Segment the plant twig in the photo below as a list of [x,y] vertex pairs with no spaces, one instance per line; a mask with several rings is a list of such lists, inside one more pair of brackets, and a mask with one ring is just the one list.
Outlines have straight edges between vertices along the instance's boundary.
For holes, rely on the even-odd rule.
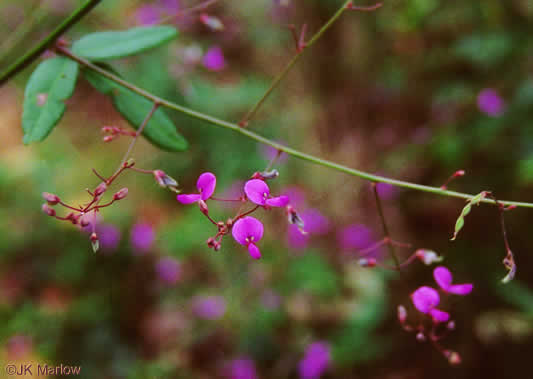
[[394,245],[390,243],[391,239],[389,230],[386,221],[382,206],[381,200],[379,196],[377,188],[377,185],[374,181],[372,184],[372,188],[376,201],[378,211],[382,225],[385,238],[388,249],[391,256],[395,264],[397,271],[400,271],[401,265],[399,260],[395,252]]
[[[372,182],[380,182],[389,184],[398,187],[450,197],[461,198],[467,200],[472,199],[475,195],[442,189],[438,187],[430,186],[384,177],[359,170],[311,155],[273,141],[247,129],[241,127],[237,124],[233,123],[193,110],[157,96],[93,64],[87,60],[76,55],[64,47],[56,47],[56,51],[74,60],[80,64],[88,68],[146,98],[154,102],[158,102],[162,106],[174,110],[195,119],[203,121],[211,125],[233,131],[255,141],[272,147],[296,158],[303,160]],[[533,203],[503,200],[498,202],[506,206],[512,206],[529,208],[533,208]],[[481,203],[496,204],[495,200],[488,198],[482,198]]]
[[78,22],[97,5],[102,1],[100,0],[89,0],[77,9],[64,21],[42,41],[38,45],[15,62],[0,75],[0,87],[11,78],[28,66],[35,60],[51,45],[55,42],[57,38]]

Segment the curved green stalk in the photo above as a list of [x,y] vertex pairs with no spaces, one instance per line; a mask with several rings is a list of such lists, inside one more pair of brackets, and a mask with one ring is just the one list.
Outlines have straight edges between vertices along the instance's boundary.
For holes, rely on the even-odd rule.
[[[294,157],[353,176],[373,182],[377,182],[386,183],[395,186],[444,196],[460,198],[468,200],[476,195],[446,190],[436,187],[423,185],[376,175],[355,169],[344,165],[320,158],[314,156],[280,144],[264,137],[252,131],[241,127],[237,124],[226,121],[188,108],[159,97],[95,65],[83,58],[77,56],[67,49],[63,47],[58,47],[57,51],[84,66],[119,84],[144,97],[167,108],[172,109],[196,119],[206,122],[211,125],[231,130],[246,137],[284,152]],[[500,203],[506,206],[511,206],[533,208],[533,203],[499,200]],[[485,198],[480,202],[496,204],[493,199]]]

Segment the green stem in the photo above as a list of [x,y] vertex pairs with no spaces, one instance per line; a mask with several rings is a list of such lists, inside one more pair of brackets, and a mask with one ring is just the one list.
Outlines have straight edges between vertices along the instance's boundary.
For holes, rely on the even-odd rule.
[[314,44],[334,23],[343,13],[352,2],[351,0],[344,3],[337,11],[312,37],[309,41],[302,46],[298,46],[298,52],[288,63],[285,67],[274,79],[271,85],[262,96],[255,104],[239,124],[245,126],[251,118],[253,118],[258,110],[273,91],[283,79],[303,54],[306,49]]
[[[241,127],[237,124],[233,123],[195,111],[159,97],[145,90],[138,87],[76,55],[64,47],[57,47],[57,51],[84,66],[152,101],[158,103],[162,106],[179,112],[191,117],[208,123],[214,126],[231,130],[255,141],[272,147],[288,154],[294,157],[353,176],[376,183],[382,182],[395,186],[450,197],[461,198],[469,201],[475,195],[453,191],[445,190],[438,187],[423,185],[376,175],[348,167],[344,165],[323,159],[314,156],[283,145],[262,136],[252,131]],[[499,200],[500,203],[506,206],[513,205],[517,207],[522,207],[533,208],[533,203]],[[492,204],[497,204],[493,199],[485,198],[480,202]]]
[[29,65],[43,53],[59,37],[95,7],[102,0],[88,0],[86,3],[78,8],[51,33],[33,49],[27,53],[14,63],[5,71],[0,76],[0,87],[11,78]]

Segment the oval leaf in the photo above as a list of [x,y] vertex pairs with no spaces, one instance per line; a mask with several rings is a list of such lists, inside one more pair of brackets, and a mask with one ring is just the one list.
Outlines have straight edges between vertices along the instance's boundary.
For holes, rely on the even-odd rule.
[[140,27],[134,28],[124,31],[114,31],[100,32],[87,35],[74,43],[72,47],[73,52],[78,55],[93,61],[103,61],[120,58],[137,54],[144,51],[158,46],[171,40],[177,36],[177,31],[174,27],[166,26],[154,26],[150,27]]
[[[84,75],[94,88],[103,93],[111,96],[113,103],[122,116],[136,128],[140,126],[150,111],[153,105],[151,101],[124,87],[92,71],[88,70],[83,73]],[[142,134],[153,144],[164,150],[173,152],[187,150],[188,144],[184,137],[179,134],[173,122],[166,114],[163,109],[159,108],[154,114],[144,129]]]
[[64,100],[68,99],[73,93],[78,73],[78,64],[72,60],[62,57],[57,57],[43,61],[32,74],[26,86],[24,97],[22,123],[24,134],[23,142],[26,144],[35,141],[41,141],[46,138],[61,118],[65,110]]

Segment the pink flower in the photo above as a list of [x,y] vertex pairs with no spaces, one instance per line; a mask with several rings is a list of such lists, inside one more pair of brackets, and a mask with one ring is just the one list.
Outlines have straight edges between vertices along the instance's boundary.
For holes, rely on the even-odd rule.
[[259,205],[264,206],[283,207],[287,205],[289,201],[289,197],[284,195],[277,197],[270,197],[270,190],[267,184],[263,181],[259,179],[253,179],[246,182],[244,189],[246,195],[251,202]]
[[200,175],[197,182],[197,187],[200,194],[183,194],[177,195],[177,199],[180,203],[185,204],[190,204],[202,200],[204,201],[208,199],[213,195],[216,185],[216,176],[209,172],[207,172]]
[[259,248],[254,244],[262,238],[264,229],[263,224],[258,220],[253,217],[248,216],[238,220],[233,226],[232,230],[232,234],[234,238],[238,243],[247,247],[250,254],[254,259],[259,259],[261,255]]
[[299,214],[304,223],[304,229],[306,233],[305,235],[300,231],[298,226],[294,224],[289,226],[288,233],[288,243],[291,248],[298,249],[302,249],[306,247],[309,241],[310,235],[323,235],[329,231],[330,224],[328,219],[317,209],[308,209]]
[[417,310],[424,314],[428,314],[432,317],[435,322],[445,322],[449,320],[449,314],[436,308],[440,302],[440,297],[437,291],[430,287],[424,286],[420,286],[416,291],[411,294],[411,297],[413,304]]
[[192,310],[194,314],[200,318],[207,320],[216,320],[220,318],[225,314],[226,308],[226,303],[224,298],[220,296],[205,296],[203,297],[197,297],[193,299],[192,306]]
[[453,285],[452,282],[453,278],[451,273],[445,266],[439,266],[434,269],[433,274],[436,282],[443,291],[454,294],[459,295],[468,295],[473,289],[473,284],[469,283],[465,284],[457,284]]
[[213,71],[220,71],[224,69],[226,65],[224,56],[221,47],[215,46],[208,49],[208,50],[204,56],[203,60],[203,64],[208,70]]
[[329,365],[331,360],[329,343],[321,342],[313,342],[307,349],[304,357],[299,364],[299,373],[301,379],[316,379],[320,378]]
[[477,100],[477,104],[480,111],[491,117],[496,117],[500,116],[504,113],[505,109],[505,105],[504,101],[501,97],[497,91],[491,88],[484,88],[478,95]]

